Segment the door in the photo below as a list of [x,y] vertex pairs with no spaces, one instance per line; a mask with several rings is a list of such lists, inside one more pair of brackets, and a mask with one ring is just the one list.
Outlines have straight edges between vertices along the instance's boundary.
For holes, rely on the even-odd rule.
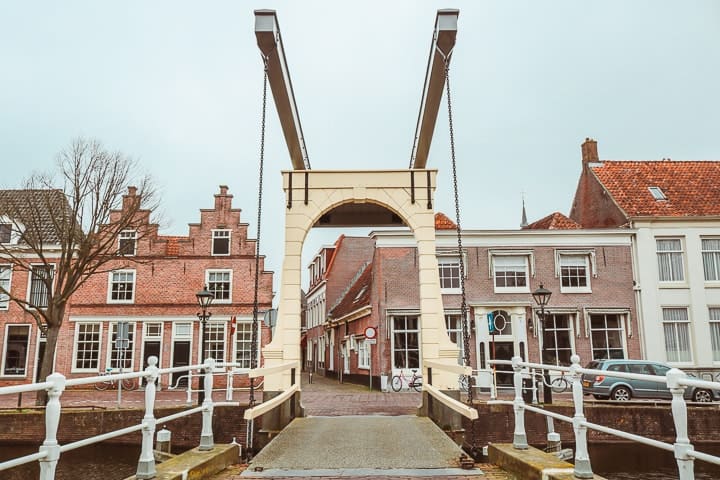
[[[190,356],[191,352],[190,341],[174,341],[173,348],[172,367],[190,366]],[[171,382],[173,386],[187,386],[187,379],[188,371],[183,371],[181,372],[173,372]],[[179,378],[184,376],[179,384],[178,383]]]
[[[490,347],[490,358],[493,360],[511,360],[514,355],[514,342],[491,342]],[[496,385],[501,386],[513,386],[513,370],[511,365],[497,365],[495,371]]]
[[[146,341],[144,344],[144,350],[142,366],[143,369],[148,366],[148,360],[150,356],[156,356],[159,360],[161,349],[161,341]],[[144,377],[142,379],[142,385],[145,385],[146,381]],[[158,367],[160,366],[158,363]]]
[[44,336],[39,339],[38,346],[38,350],[35,369],[35,382],[41,382],[40,375],[40,367],[45,353],[46,347],[46,339]]

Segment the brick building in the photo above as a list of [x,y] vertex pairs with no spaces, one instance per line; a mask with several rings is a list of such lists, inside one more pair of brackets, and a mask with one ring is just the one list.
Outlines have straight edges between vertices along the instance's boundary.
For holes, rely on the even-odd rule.
[[[148,210],[138,213],[142,221],[137,230],[123,231],[117,240],[119,255],[108,264],[105,270],[90,277],[72,298],[58,342],[55,370],[71,377],[96,374],[108,368],[143,369],[150,354],[159,356],[161,367],[180,366],[198,362],[200,355],[200,323],[196,315],[199,310],[195,294],[206,286],[215,296],[206,326],[206,358],[211,356],[218,360],[235,360],[249,367],[250,357],[256,241],[247,237],[248,224],[241,223],[240,210],[232,208],[232,196],[225,185],[214,197],[214,208],[200,210],[200,223],[190,224],[188,236],[167,236],[158,234],[158,226],[151,223]],[[258,307],[261,312],[272,308],[272,272],[264,272],[264,257],[260,256]],[[129,347],[124,353],[116,348],[117,322],[127,322],[129,326]],[[30,325],[31,339],[28,352],[29,358],[37,358],[36,326]],[[130,187],[123,199],[123,209],[136,200],[136,189]],[[260,325],[261,346],[270,340],[270,329]],[[164,374],[159,381],[165,387],[175,380]],[[28,367],[23,381],[31,380],[34,369]],[[2,340],[4,358],[8,349],[7,333]],[[12,279],[22,288],[22,279]]]
[[[488,362],[491,358],[509,359],[516,354],[537,362],[545,342],[548,350],[544,362],[568,365],[571,354],[578,353],[584,363],[594,358],[637,358],[640,354],[637,318],[634,298],[631,253],[631,233],[626,229],[585,230],[562,214],[555,213],[520,230],[470,230],[463,232],[463,256],[457,255],[457,239],[453,223],[441,214],[436,214],[436,246],[447,331],[451,339],[463,348],[460,312],[460,261],[464,261],[466,293],[470,319],[470,354],[473,367],[482,371],[477,380],[479,385],[490,385]],[[411,231],[373,231],[374,249],[336,305],[329,309],[324,327],[327,335],[335,338],[335,347],[326,353],[335,356],[334,365],[341,365],[344,375],[365,383],[371,367],[373,376],[390,375],[420,367],[420,306],[417,250]],[[545,327],[539,320],[531,294],[541,283],[553,293],[546,311]],[[366,342],[364,332],[368,326],[377,329],[377,344]],[[492,337],[488,328],[488,314],[492,315],[500,331]],[[510,383],[510,375],[499,373],[498,383]]]
[[588,138],[582,145],[582,169],[570,217],[587,228],[627,228],[633,233],[633,259],[636,272],[635,291],[641,318],[643,357],[651,360],[664,361],[685,370],[693,370],[705,377],[713,376],[720,368],[720,187],[720,161],[673,161],[669,159],[642,161],[599,160],[597,141]]

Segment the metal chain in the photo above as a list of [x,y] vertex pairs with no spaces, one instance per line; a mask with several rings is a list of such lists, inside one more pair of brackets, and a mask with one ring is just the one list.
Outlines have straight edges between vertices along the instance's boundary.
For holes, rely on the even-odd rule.
[[[260,251],[262,207],[263,183],[264,157],[264,152],[266,121],[267,87],[268,79],[267,68],[267,60],[264,58],[264,75],[262,105],[259,168],[258,194],[257,231],[255,259],[254,295],[253,310],[253,322],[251,332],[251,348],[250,369],[257,368],[258,344],[258,303],[259,281]],[[249,403],[250,408],[255,405],[254,382],[252,378],[250,382]]]
[[[465,280],[465,268],[463,254],[460,213],[455,147],[450,81],[449,70],[449,56],[445,61],[445,75],[450,141],[454,196],[456,219],[456,225],[460,272],[461,300],[462,336],[463,346],[463,362],[465,366],[470,366],[470,353],[468,319],[468,311],[466,299]],[[472,403],[473,399],[473,378],[470,374],[467,379],[468,391],[468,403]]]

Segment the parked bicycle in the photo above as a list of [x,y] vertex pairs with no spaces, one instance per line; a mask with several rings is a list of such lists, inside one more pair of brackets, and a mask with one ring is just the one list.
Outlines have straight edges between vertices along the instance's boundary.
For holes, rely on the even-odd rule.
[[405,376],[401,368],[399,375],[392,376],[391,383],[391,387],[395,392],[399,392],[403,387],[403,385],[407,385],[409,389],[411,388],[418,392],[422,391],[422,376],[416,373],[417,371],[416,369],[412,369],[412,376],[409,378]]
[[[107,379],[99,381],[95,383],[95,388],[100,391],[106,390],[109,388],[113,389],[117,388],[118,381],[111,377]],[[138,389],[138,385],[135,379],[122,379],[122,388],[129,391]],[[108,376],[113,373],[111,368],[108,368],[107,370],[99,375],[103,376]]]
[[551,389],[554,393],[561,393],[572,390],[572,382],[566,376],[564,371],[561,371],[560,376],[556,377],[551,380],[549,385]]

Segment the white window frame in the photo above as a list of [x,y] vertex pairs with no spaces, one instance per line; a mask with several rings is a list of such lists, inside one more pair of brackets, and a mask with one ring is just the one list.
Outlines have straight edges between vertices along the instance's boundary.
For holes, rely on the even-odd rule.
[[209,269],[205,271],[205,283],[209,291],[214,294],[214,290],[210,289],[210,282],[209,278],[211,273],[229,273],[229,284],[228,299],[220,299],[215,297],[212,304],[228,304],[232,303],[233,277],[233,269]]
[[[447,334],[451,341],[458,347],[459,351],[458,364],[462,365],[464,361],[464,342],[462,316],[460,312],[445,312],[444,319]],[[458,322],[453,328],[450,324],[451,320]],[[455,335],[456,341],[453,342],[452,335],[453,334]]]
[[[141,323],[142,331],[142,340],[140,358],[143,363],[143,368],[145,367],[144,363],[145,359],[145,350],[146,342],[160,342],[160,351],[161,353],[158,357],[158,362],[157,366],[160,367],[163,348],[164,321],[149,321]],[[160,330],[159,335],[149,334],[148,330],[152,326],[159,326]]]
[[[684,237],[655,237],[656,245],[656,251],[658,274],[658,282],[662,285],[673,285],[683,284],[686,282],[685,261],[685,254]],[[666,255],[670,259],[669,262],[672,277],[676,277],[679,273],[680,278],[662,279],[662,270],[660,266],[661,261]],[[677,240],[680,246],[680,250],[658,250],[658,241],[662,241],[664,240]],[[678,255],[681,265],[679,270],[672,268],[672,261],[673,255]]]
[[[26,298],[29,302],[32,297],[32,293],[33,277],[35,276],[33,270],[36,267],[49,267],[51,272],[52,277],[51,288],[48,297],[51,297],[54,292],[55,270],[55,264],[34,263],[30,265],[30,270],[28,274],[27,294]],[[28,308],[35,308],[32,306]],[[50,299],[48,298],[48,304]],[[48,308],[46,307],[40,307],[43,308]]]
[[[219,331],[222,331],[222,338],[221,342],[223,346],[222,354],[222,358],[220,359],[215,358],[216,363],[224,362],[227,355],[226,348],[227,350],[227,320],[219,320],[215,321],[206,321],[206,327],[207,331],[205,332],[206,338],[205,345],[206,343],[206,350],[211,340],[207,336],[209,329],[220,327]],[[196,348],[198,354],[197,359],[210,357],[205,357],[202,351],[202,324],[200,324],[198,329],[199,335],[198,340],[198,345]],[[217,367],[213,370],[217,371],[221,368]]]
[[[28,362],[31,342],[32,324],[12,323],[7,323],[5,326],[5,330],[2,353],[2,364],[0,370],[0,376],[4,377],[25,378],[29,375],[29,367]],[[10,327],[27,327],[27,343],[25,351],[24,374],[5,374],[7,352],[8,354],[8,347],[9,331]]]
[[[438,264],[438,274],[440,282],[441,293],[450,294],[454,294],[461,293],[461,287],[462,283],[461,274],[461,266],[460,262],[463,261],[462,257],[455,252],[453,253],[438,253],[436,256]],[[456,287],[443,287],[443,279],[446,279],[451,282],[457,280],[458,286]],[[456,268],[457,270],[457,278],[453,275],[443,275],[443,273],[451,272]]]
[[[6,282],[6,286],[3,287],[10,293],[12,286],[12,277],[13,271],[12,264],[0,264],[0,272],[7,272],[7,278],[0,278],[0,283]],[[9,310],[10,301],[9,296],[4,294],[0,293],[0,310]]]
[[[137,256],[137,230],[122,230],[118,235],[118,256]],[[131,253],[123,253],[123,242],[132,240],[132,244],[133,248]]]
[[[515,254],[499,254],[493,253],[491,260],[491,270],[490,270],[494,291],[496,293],[530,293],[530,278],[532,274],[531,261],[530,256],[522,252]],[[516,286],[506,287],[508,286],[501,287],[497,286],[496,260],[499,258],[519,258],[524,260],[525,266],[525,286]]]
[[[568,316],[568,327],[563,329],[553,328],[552,332],[567,331],[568,333],[570,345],[570,356],[576,353],[575,338],[575,321],[577,313],[545,311],[546,319],[557,316]],[[546,330],[546,325],[543,321],[542,331],[542,335],[539,335],[539,350],[541,363],[545,363],[546,360],[543,358],[544,348],[544,338]],[[555,365],[560,366],[557,343],[557,333],[555,333]],[[552,348],[547,349],[552,351]]]
[[[390,364],[394,375],[401,370],[406,372],[416,367],[396,367],[394,362],[395,360],[395,349],[396,351],[395,339],[396,333],[403,333],[406,339],[409,333],[416,333],[418,337],[418,360],[419,366],[416,368],[419,372],[422,367],[422,330],[420,322],[420,315],[407,313],[407,314],[398,313],[390,315],[391,345],[391,357]],[[413,317],[416,319],[417,325],[416,329],[409,329],[405,328],[399,329],[395,329],[395,319],[400,318],[405,317],[405,324],[407,325],[408,318]],[[404,350],[406,354],[406,364],[408,356],[407,353],[411,351],[406,344]],[[352,341],[354,337],[350,337]]]
[[[136,293],[136,281],[137,277],[136,270],[132,269],[124,269],[120,270],[114,270],[108,273],[107,304],[131,304],[135,303]],[[113,278],[115,274],[127,274],[132,273],[132,294],[130,299],[112,299],[112,289],[114,282]],[[116,282],[119,283],[129,283],[127,282]]]
[[370,345],[365,338],[357,341],[358,348],[357,352],[358,356],[358,369],[366,370],[370,370]]
[[[701,237],[701,253],[703,266],[704,279],[706,283],[717,285],[720,284],[720,246],[716,249],[705,249],[705,241],[715,241],[720,243],[720,238],[716,237]],[[708,278],[709,274],[714,273],[715,278]],[[711,265],[708,265],[708,258]]]
[[[134,370],[136,359],[135,348],[137,340],[136,322],[128,321],[128,331],[131,338],[129,342],[129,346],[126,350],[126,355],[125,359],[127,360],[128,354],[130,355],[130,367],[123,367],[123,371],[128,370],[126,371]],[[112,353],[115,348],[115,343],[112,338],[117,329],[118,321],[108,322],[107,337],[107,344],[105,368],[107,369],[112,368]],[[112,371],[118,371],[120,367],[115,367]]]
[[3,226],[7,225],[9,227],[8,236],[8,242],[2,242],[2,238],[0,238],[0,244],[12,244],[13,242],[13,230],[14,232],[13,224],[10,222],[4,221],[0,218],[0,230]]
[[720,363],[720,307],[716,306],[710,306],[708,309],[708,313],[711,342],[711,353],[713,357],[713,363]]
[[[686,306],[662,306],[661,311],[662,325],[663,343],[665,351],[667,363],[672,364],[682,364],[687,365],[693,363],[693,353],[691,333],[691,322],[689,308]],[[687,353],[690,358],[671,360],[669,353],[667,341],[667,335],[664,328],[670,325],[674,325],[674,329],[673,336],[676,343],[679,347],[680,342],[679,333],[681,324],[685,330],[686,328],[688,349]],[[684,310],[687,318],[676,320],[672,319],[668,320],[665,314],[671,310]],[[680,355],[681,350],[678,349],[677,354]]]
[[[233,343],[233,352],[232,354],[233,362],[238,363],[242,361],[248,361],[247,367],[235,367],[238,368],[250,368],[251,363],[250,363],[252,352],[252,318],[246,318],[242,319],[238,318],[236,322],[236,329],[231,340]],[[248,348],[247,352],[248,352],[247,358],[238,359],[238,354],[240,350],[238,348],[238,336],[242,325],[243,332],[247,327],[247,340],[243,339],[243,344],[247,344]],[[259,365],[261,350],[261,327],[262,323],[258,319],[258,348],[256,354],[256,365]]]
[[[211,256],[231,256],[232,235],[232,231],[229,229],[213,229],[211,236]],[[222,239],[227,238],[228,247],[227,249],[227,253],[215,253],[215,239]]]
[[[620,331],[620,336],[621,346],[623,353],[622,359],[627,359],[628,355],[626,337],[626,315],[622,313],[594,312],[588,312],[588,327],[590,331],[590,337],[589,335],[591,355],[593,360],[599,360],[595,356],[595,348],[593,338],[593,332],[598,332],[600,331],[605,332],[606,344],[608,339],[607,332],[612,331]],[[592,329],[592,316],[601,316],[605,317],[605,324],[607,324],[607,316],[616,316],[619,320],[619,328],[612,328]]]
[[[597,277],[595,254],[594,250],[555,250],[555,275],[559,280],[561,293],[592,293],[591,277]],[[586,286],[563,286],[563,259],[570,257],[582,257],[585,263],[585,276]]]
[[[104,322],[77,322],[75,325],[74,334],[71,373],[88,372],[96,372],[100,371],[102,360],[102,355],[101,355],[103,346],[104,326]],[[97,366],[93,368],[85,368],[77,367],[77,360],[80,326],[86,326],[89,325],[95,325],[99,326],[97,347],[98,351],[97,360]]]

